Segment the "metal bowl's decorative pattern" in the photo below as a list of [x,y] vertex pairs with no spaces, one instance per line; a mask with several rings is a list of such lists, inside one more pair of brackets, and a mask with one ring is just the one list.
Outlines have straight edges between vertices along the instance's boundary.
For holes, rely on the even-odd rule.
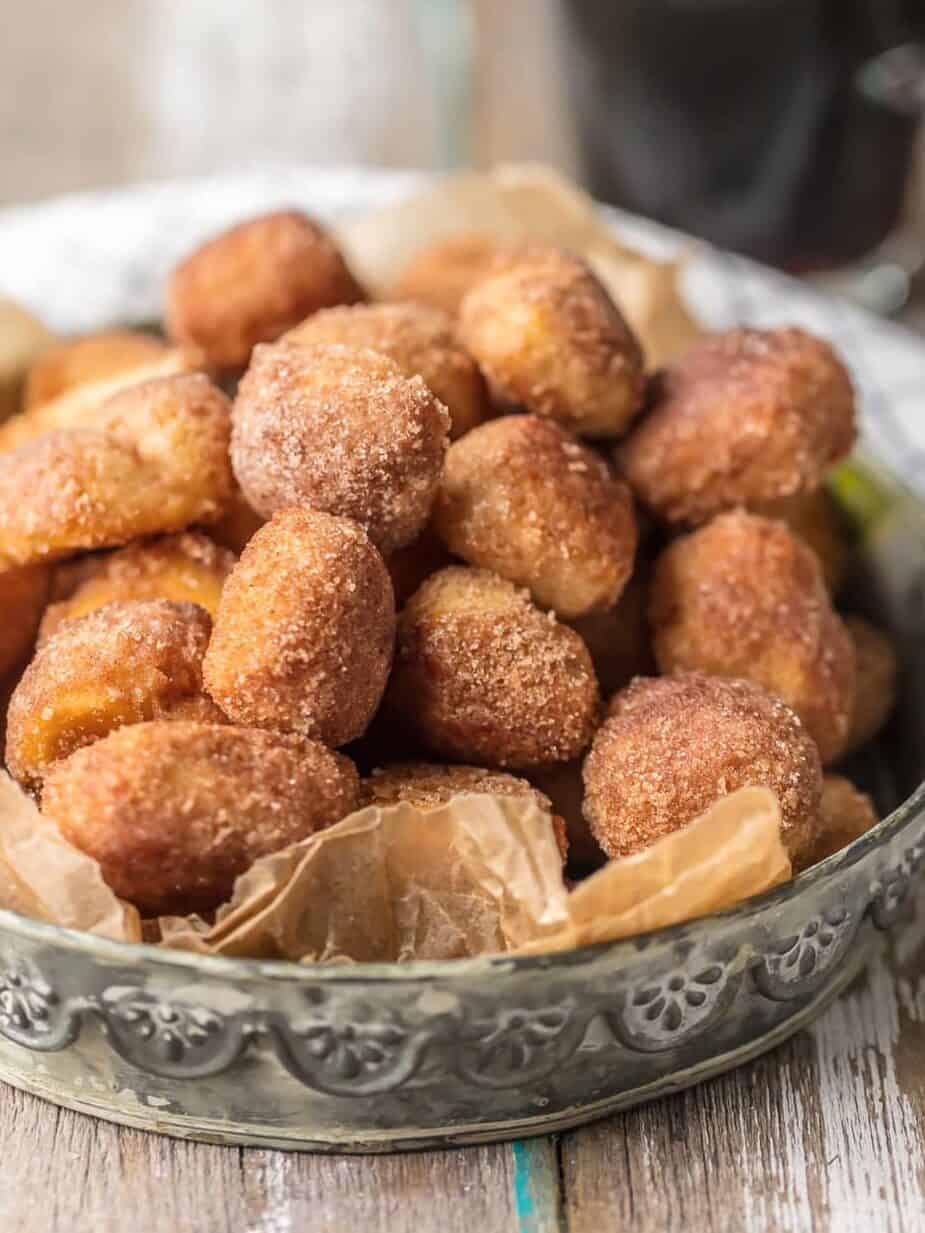
[[[887,770],[909,797],[868,835],[785,886],[726,913],[632,940],[543,957],[327,968],[209,958],[113,943],[0,913],[0,1078],[66,1105],[130,1124],[209,1141],[368,1151],[495,1138],[559,1129],[722,1071],[766,1049],[807,1022],[848,981],[908,910],[910,888],[925,862],[925,786],[919,786],[925,753],[925,514],[916,499],[874,470],[861,467],[846,476],[848,504],[867,509],[859,596],[892,628],[904,655],[905,706],[894,728]],[[158,269],[161,258],[138,253],[136,228],[133,269]],[[920,360],[916,398],[925,378],[925,360]]]

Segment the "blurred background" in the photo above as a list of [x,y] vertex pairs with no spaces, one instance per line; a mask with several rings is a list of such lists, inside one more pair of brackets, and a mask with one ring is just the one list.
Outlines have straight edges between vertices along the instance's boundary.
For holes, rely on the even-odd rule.
[[29,0],[28,4],[5,3],[0,51],[0,203],[25,202],[64,191],[294,162],[357,163],[441,169],[516,159],[544,160],[587,184],[599,197],[792,271],[816,277],[882,312],[899,313],[925,326],[918,304],[925,265],[925,162],[920,120],[925,106],[925,0],[310,0],[80,0]]

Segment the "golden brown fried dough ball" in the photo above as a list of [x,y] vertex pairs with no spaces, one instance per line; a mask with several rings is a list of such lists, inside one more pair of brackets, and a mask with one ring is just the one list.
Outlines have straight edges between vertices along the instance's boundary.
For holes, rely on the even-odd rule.
[[392,581],[395,597],[396,606],[399,610],[410,597],[430,575],[452,563],[453,559],[433,530],[431,524],[427,524],[414,541],[390,554],[385,561]]
[[209,911],[230,897],[234,881],[258,859],[331,825],[356,808],[358,780],[351,761],[305,738],[250,729],[190,723],[151,722],[123,728],[55,765],[48,776],[43,795],[43,811],[55,821],[66,839],[99,862],[104,879],[118,896],[136,905],[144,916]]
[[798,493],[794,496],[756,507],[754,512],[783,521],[817,553],[829,593],[837,594],[847,571],[851,550],[846,525],[831,493],[824,487],[815,491]]
[[54,337],[41,321],[22,305],[13,300],[0,296],[0,422],[20,410],[24,381],[29,368],[42,353],[54,343]]
[[583,813],[584,789],[581,760],[577,759],[566,763],[530,771],[530,780],[539,791],[549,798],[555,814],[562,819],[567,837],[567,850],[569,873],[581,877],[593,871],[605,863],[607,858],[592,833]]
[[373,351],[330,344],[307,346],[282,343],[257,348],[237,393],[233,412],[232,461],[239,484],[253,508],[267,517],[290,506],[305,506],[357,521],[385,555],[415,539],[428,519],[447,447],[448,413],[420,377],[408,378],[390,358]]
[[483,421],[488,410],[484,381],[476,365],[457,338],[453,320],[446,313],[423,304],[407,303],[380,303],[328,309],[316,314],[285,335],[285,340],[299,345],[329,343],[372,349],[393,359],[408,377],[419,375],[450,412],[450,437],[456,439]]
[[481,368],[494,399],[555,420],[580,435],[592,437],[620,436],[641,407],[644,387],[643,357],[638,341],[600,282],[584,263],[564,251],[540,247],[523,250],[479,282],[466,296],[460,308],[460,338]]
[[455,316],[465,295],[511,251],[514,246],[505,246],[493,237],[475,232],[468,232],[455,235],[426,247],[406,267],[390,291],[387,299],[415,301],[435,307]]
[[851,752],[865,745],[875,737],[886,722],[896,703],[898,667],[896,651],[888,636],[865,619],[855,616],[847,616],[845,622],[854,645],[856,657],[856,692],[845,752]]
[[0,566],[51,560],[89,549],[122,544],[141,536],[179,530],[192,523],[212,521],[222,513],[231,495],[232,480],[228,457],[230,406],[226,396],[199,373],[157,379],[120,390],[100,408],[94,429],[55,432],[0,456]]
[[429,748],[445,757],[492,766],[526,768],[568,760],[582,751],[589,741],[598,716],[599,694],[588,650],[577,634],[534,606],[524,591],[489,571],[450,567],[430,577],[406,605],[399,619],[398,649],[388,697],[389,711],[412,728]]
[[615,606],[601,612],[596,612],[568,622],[582,638],[587,645],[603,695],[608,696],[625,686],[636,675],[653,675],[655,667],[647,616],[648,598],[648,580],[638,568],[628,582]]
[[781,697],[795,710],[818,745],[824,764],[842,754],[847,740],[855,696],[855,654],[849,633],[832,608],[817,556],[782,523],[737,510],[672,543],[656,562],[651,591],[650,612],[655,656],[661,672],[691,670],[752,680]]
[[799,860],[814,840],[822,780],[818,751],[793,710],[752,682],[689,673],[673,677],[639,678],[610,702],[607,719],[598,731],[584,765],[585,815],[598,842],[610,857],[630,855],[691,822],[718,799],[744,786],[764,786],[776,793],[781,809],[783,842],[794,861]]
[[199,366],[196,355],[169,348],[161,348],[157,355],[151,355],[145,363],[139,363],[97,380],[76,384],[56,397],[33,406],[0,426],[0,452],[16,449],[50,433],[74,429],[96,429],[105,417],[103,410],[115,394],[132,386],[157,379],[196,372]]
[[202,662],[212,625],[207,613],[193,604],[174,604],[162,599],[109,604],[65,625],[41,647],[23,675],[10,703],[5,757],[12,775],[29,785],[40,781],[51,764],[120,726],[168,716],[177,705],[202,694]]
[[135,331],[114,330],[63,341],[51,347],[32,363],[27,375],[24,390],[24,409],[29,410],[53,400],[79,386],[110,379],[164,359],[169,350],[169,345],[149,334]]
[[395,632],[395,611],[391,584],[384,562],[361,528],[348,520],[309,510],[291,509],[277,515],[254,536],[224,586],[204,667],[207,692],[235,722],[310,736],[334,747],[361,736],[380,703],[391,665]]
[[796,868],[796,872],[801,872],[847,846],[877,824],[879,819],[871,798],[859,790],[847,779],[838,775],[825,775],[823,782],[822,795],[819,808],[816,838]]
[[32,647],[40,619],[49,593],[50,573],[47,567],[35,565],[19,568],[7,569],[0,572],[0,668],[0,677],[4,676],[18,664]]
[[831,347],[825,342],[798,328],[770,330],[740,329],[710,336],[693,347],[656,382],[655,404],[618,451],[618,460],[635,492],[664,522],[697,525],[718,512],[739,506],[752,507],[819,488],[829,467],[850,452],[856,433],[854,393],[849,375]]
[[174,269],[167,288],[166,327],[172,339],[201,349],[211,367],[228,370],[245,366],[255,344],[272,341],[316,310],[334,305],[352,304],[365,297],[328,232],[316,221],[296,211],[279,211],[236,225],[201,246]]
[[447,766],[429,763],[403,763],[377,769],[361,782],[361,805],[385,807],[406,801],[423,811],[439,808],[457,795],[471,793],[510,797],[530,796],[541,811],[550,814],[557,844],[564,862],[568,851],[568,841],[563,820],[554,815],[550,799],[525,780],[503,772],[478,767],[461,765]]
[[144,599],[163,599],[197,604],[214,617],[225,580],[235,564],[235,556],[202,533],[190,531],[177,535],[139,541],[98,559],[91,575],[78,583],[67,599],[51,605],[46,611],[40,626],[40,641],[48,638],[66,621],[80,617],[108,603]]
[[614,606],[631,574],[638,540],[631,493],[601,456],[556,424],[532,415],[511,415],[486,423],[450,447],[431,520],[435,530],[452,553],[473,565],[489,569],[530,590],[536,602],[568,619]]

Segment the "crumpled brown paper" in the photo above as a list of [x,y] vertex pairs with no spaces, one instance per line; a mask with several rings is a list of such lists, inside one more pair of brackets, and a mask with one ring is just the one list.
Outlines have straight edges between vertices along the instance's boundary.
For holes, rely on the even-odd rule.
[[[213,924],[195,916],[163,918],[157,923],[162,944],[203,953],[326,962],[462,958],[501,953],[538,953],[630,936],[717,911],[789,878],[791,866],[780,838],[780,815],[775,796],[764,788],[745,788],[718,802],[687,827],[637,855],[610,863],[569,892],[550,819],[532,797],[458,796],[445,805],[425,812],[407,803],[362,809],[321,833],[260,860],[237,880],[230,902],[218,910]],[[104,884],[97,863],[69,845],[6,774],[0,774],[0,906],[41,920],[132,942],[142,938],[139,916]]]
[[423,812],[406,803],[386,808],[369,807],[304,842],[260,861],[237,882],[231,902],[219,911],[212,927],[197,918],[171,918],[160,921],[165,944],[211,953],[325,961],[376,961],[460,958],[492,953],[536,953],[629,936],[723,909],[790,877],[790,863],[780,838],[780,816],[776,798],[765,788],[746,788],[721,800],[689,826],[635,856],[613,861],[569,893],[563,881],[560,857],[548,816],[529,797],[458,796],[441,808]]
[[405,266],[421,250],[461,232],[477,232],[510,244],[531,240],[553,243],[571,250],[586,259],[614,297],[641,340],[650,366],[660,366],[680,354],[704,332],[685,304],[680,283],[686,260],[660,262],[624,245],[601,219],[590,197],[550,168],[532,164],[507,164],[488,172],[464,172],[448,176],[423,192],[342,226],[338,235],[353,270],[376,295],[384,295]]
[[66,842],[52,822],[42,816],[35,805],[4,772],[0,772],[0,907],[49,923],[87,931],[108,938],[129,941],[141,940],[141,927],[137,911],[117,898],[103,880],[98,864]]

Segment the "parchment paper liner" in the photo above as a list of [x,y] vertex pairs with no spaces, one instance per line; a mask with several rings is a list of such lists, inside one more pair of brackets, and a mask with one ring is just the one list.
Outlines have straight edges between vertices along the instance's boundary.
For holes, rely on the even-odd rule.
[[[549,818],[531,798],[461,795],[439,808],[424,812],[409,804],[362,809],[322,833],[262,859],[237,880],[231,900],[217,912],[214,924],[195,916],[162,918],[158,923],[163,944],[204,953],[326,962],[461,958],[494,953],[537,953],[630,936],[724,908],[790,877],[790,864],[780,839],[780,816],[775,796],[764,788],[746,788],[722,800],[684,829],[635,856],[613,861],[569,892],[563,882],[561,862]],[[104,884],[97,863],[70,846],[7,775],[0,775],[0,906],[53,923],[133,942],[142,938],[138,915]]]
[[780,816],[775,796],[764,788],[746,788],[721,800],[693,823],[638,855],[610,863],[568,893],[549,818],[531,799],[465,794],[426,814],[407,804],[362,810],[321,834],[258,863],[238,881],[233,898],[210,927],[196,918],[162,920],[163,937],[170,945],[222,954],[328,961],[347,958],[362,961],[465,957],[489,953],[536,953],[624,937],[716,911],[769,888],[791,876],[790,862],[780,839]]
[[376,296],[387,296],[399,273],[420,250],[462,232],[478,232],[510,244],[534,239],[567,248],[586,259],[616,300],[642,342],[650,366],[664,365],[704,333],[686,306],[679,283],[688,257],[673,261],[657,261],[621,243],[611,227],[604,225],[591,198],[562,176],[539,164],[506,164],[487,172],[468,171],[448,176],[415,196],[341,226],[338,235],[352,268]]
[[0,772],[0,907],[53,924],[83,930],[116,940],[137,941],[141,939],[141,924],[135,908],[120,901],[104,882],[98,864],[66,842],[53,823],[41,815],[35,805],[5,772]]

